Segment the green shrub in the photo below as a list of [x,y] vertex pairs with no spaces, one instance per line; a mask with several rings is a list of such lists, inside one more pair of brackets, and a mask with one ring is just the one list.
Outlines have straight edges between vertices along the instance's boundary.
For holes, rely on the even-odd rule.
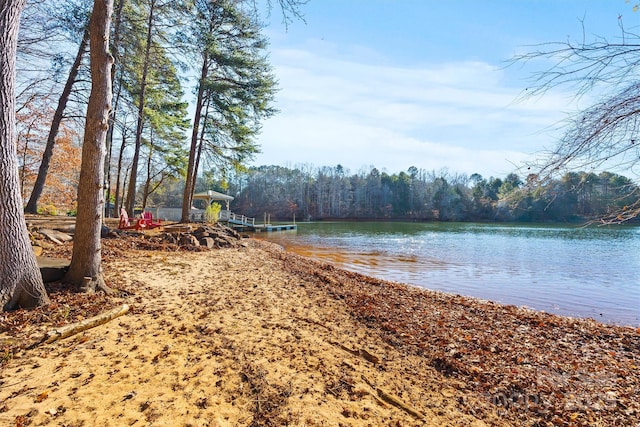
[[213,203],[207,207],[205,211],[205,221],[208,223],[217,223],[221,209],[221,205],[218,203]]
[[38,214],[43,215],[55,215],[59,214],[57,209],[54,205],[48,204],[47,205],[39,206],[37,210]]

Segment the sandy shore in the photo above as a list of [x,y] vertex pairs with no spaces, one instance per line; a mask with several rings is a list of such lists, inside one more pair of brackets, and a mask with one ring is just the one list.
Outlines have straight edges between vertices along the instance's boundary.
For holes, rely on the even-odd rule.
[[[640,421],[640,331],[566,318],[388,283],[344,271],[285,252],[274,245],[249,239],[245,247],[196,252],[171,252],[137,249],[134,240],[117,250],[105,249],[105,273],[110,286],[124,290],[114,297],[97,296],[86,303],[105,309],[127,302],[132,311],[108,323],[66,339],[27,350],[25,346],[56,324],[76,321],[90,314],[54,301],[54,308],[2,315],[3,362],[0,379],[0,425],[131,426],[246,426],[269,425],[323,426],[450,425],[637,425]],[[30,327],[11,328],[22,315],[37,319]]]

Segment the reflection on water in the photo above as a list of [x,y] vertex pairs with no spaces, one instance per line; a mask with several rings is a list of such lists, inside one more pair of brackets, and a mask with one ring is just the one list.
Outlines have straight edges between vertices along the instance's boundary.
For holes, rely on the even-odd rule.
[[261,235],[298,254],[330,262],[343,268],[369,275],[437,290],[530,307],[558,314],[594,318],[602,321],[640,326],[640,229],[631,227],[585,228],[480,224],[424,223],[336,223],[300,223],[297,231]]

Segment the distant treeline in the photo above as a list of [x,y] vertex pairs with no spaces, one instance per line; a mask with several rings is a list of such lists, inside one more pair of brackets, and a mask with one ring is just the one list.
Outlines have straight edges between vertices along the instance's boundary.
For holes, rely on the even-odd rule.
[[290,168],[275,166],[264,166],[253,168],[232,181],[230,192],[237,195],[231,208],[246,215],[261,218],[266,212],[272,219],[291,220],[294,216],[299,220],[347,219],[372,219],[474,221],[577,222],[608,215],[624,208],[638,199],[639,188],[631,179],[614,173],[569,172],[558,179],[540,183],[533,174],[523,179],[513,172],[502,178],[485,178],[478,174],[468,175],[420,170],[412,166],[405,172],[390,174],[372,168],[352,175],[339,165],[335,167],[306,167]]

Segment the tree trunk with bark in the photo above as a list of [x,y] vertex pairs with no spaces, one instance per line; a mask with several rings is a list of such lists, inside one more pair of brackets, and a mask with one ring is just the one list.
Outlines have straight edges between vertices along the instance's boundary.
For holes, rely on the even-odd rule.
[[104,200],[104,163],[106,148],[106,137],[109,126],[108,122],[112,96],[111,69],[113,59],[109,52],[109,32],[113,0],[95,0],[90,23],[90,56],[92,85],[88,105],[82,153],[82,162],[78,192],[78,205],[76,223],[76,230],[71,263],[64,280],[79,287],[84,291],[108,290],[103,279],[101,267],[101,231]]
[[197,151],[198,137],[200,123],[204,101],[204,87],[208,72],[208,61],[207,54],[203,53],[203,62],[198,87],[196,106],[193,125],[188,165],[186,174],[181,217],[181,223],[189,222],[192,202],[192,198],[197,172],[195,169],[195,160]]
[[142,207],[143,211],[146,208],[148,199],[150,192],[152,176],[152,161],[154,152],[153,147],[153,131],[152,133],[151,140],[149,146],[149,151],[147,155],[146,164],[146,176],[143,188],[142,201]]
[[15,81],[17,37],[21,12],[25,4],[25,0],[1,0],[0,5],[0,302],[5,310],[43,305],[49,302],[39,269],[30,242],[23,211],[23,205],[18,174],[16,143],[15,106]]
[[142,134],[144,123],[144,116],[145,96],[150,58],[150,52],[152,40],[152,34],[154,19],[155,1],[151,1],[148,21],[145,54],[140,86],[140,91],[138,99],[138,112],[134,152],[131,168],[126,200],[125,201],[125,207],[129,215],[133,218],[135,205],[138,165],[142,138]]
[[[124,183],[125,184],[120,185],[120,181],[122,178],[122,164],[124,161],[124,151],[127,146],[127,134],[123,129],[122,134],[122,142],[120,145],[120,150],[118,154],[118,166],[116,170],[116,184],[115,199],[113,205],[114,214],[116,217],[120,215],[120,208],[122,208],[122,200],[124,197],[124,188],[126,188],[126,177]],[[125,175],[129,172],[126,170]]]
[[125,147],[126,149],[126,134],[123,129],[122,136],[122,140],[119,151],[118,161],[116,175],[116,186],[114,200],[114,215],[119,216],[120,209],[122,204],[121,189],[121,181],[122,169]]
[[191,188],[191,201],[195,192],[195,185],[197,176],[197,172],[199,168],[200,161],[202,154],[207,123],[210,103],[210,99],[207,99],[207,104],[206,104],[204,117],[197,119],[202,122],[200,137],[198,142],[196,155],[195,160],[193,184]]
[[[113,133],[114,129],[116,112],[118,108],[119,95],[123,84],[120,82],[117,92],[116,99],[110,112],[109,127],[107,134],[107,156],[105,160],[105,174],[107,183],[106,187],[106,205],[108,206],[112,197],[113,197],[111,183],[111,166],[113,146]],[[114,24],[111,53],[114,58],[111,71],[111,80],[113,85],[115,81],[116,68],[120,60],[119,56],[120,34],[120,25],[122,21],[122,15],[124,0],[119,0],[115,12],[115,20]],[[114,210],[105,208],[105,217],[111,217],[118,214],[117,203],[114,203]]]
[[34,186],[30,197],[25,209],[26,213],[37,214],[37,204],[44,188],[55,143],[59,128],[63,118],[64,111],[66,107],[82,61],[89,39],[89,31],[88,26],[85,29],[75,60],[69,72],[68,78],[58,103],[51,125],[42,159]]

